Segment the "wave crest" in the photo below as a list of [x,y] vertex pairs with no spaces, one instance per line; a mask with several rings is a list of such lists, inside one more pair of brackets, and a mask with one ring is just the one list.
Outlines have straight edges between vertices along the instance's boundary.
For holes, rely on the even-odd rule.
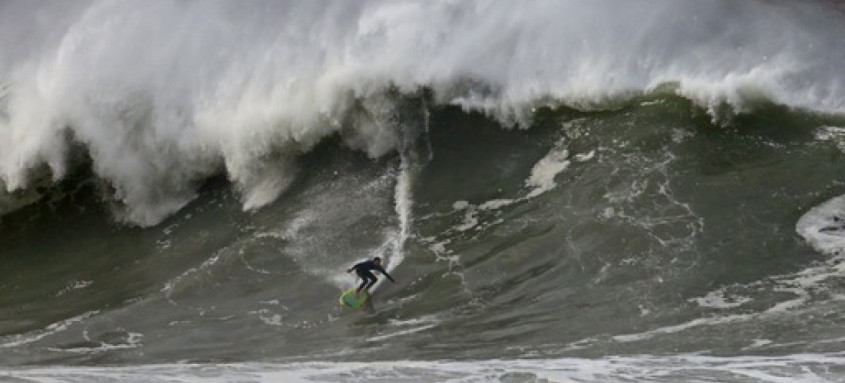
[[845,44],[841,39],[845,24],[822,4],[715,1],[583,2],[538,0],[531,2],[391,2],[255,1],[247,4],[163,1],[141,7],[126,2],[6,2],[0,15],[0,37],[0,51],[0,179],[7,211],[33,199],[10,197],[44,183],[43,168],[49,169],[48,183],[61,181],[75,165],[70,152],[78,144],[88,153],[94,173],[109,185],[110,199],[119,202],[122,220],[152,226],[192,199],[200,182],[224,170],[243,196],[244,208],[256,208],[277,198],[298,173],[294,159],[328,137],[340,134],[347,145],[377,157],[401,148],[404,122],[394,120],[406,97],[424,97],[440,105],[456,105],[493,116],[506,125],[529,126],[537,105],[563,105],[580,109],[604,109],[621,99],[648,94],[677,83],[674,92],[707,109],[716,120],[726,113],[746,112],[752,99],[764,99],[793,108],[830,113],[845,112],[845,80],[838,69]]

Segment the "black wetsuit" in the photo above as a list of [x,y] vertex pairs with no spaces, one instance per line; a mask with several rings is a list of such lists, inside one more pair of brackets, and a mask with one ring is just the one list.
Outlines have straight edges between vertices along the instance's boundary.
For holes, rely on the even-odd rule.
[[378,271],[384,275],[393,282],[395,282],[393,278],[386,272],[384,268],[377,264],[372,260],[367,260],[354,265],[352,268],[363,281],[356,291],[359,292],[370,287],[376,283],[377,277],[372,273],[372,269]]

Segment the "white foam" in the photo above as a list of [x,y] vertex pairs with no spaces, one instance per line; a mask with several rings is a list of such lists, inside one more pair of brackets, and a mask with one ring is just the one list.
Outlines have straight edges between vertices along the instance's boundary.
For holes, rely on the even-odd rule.
[[75,280],[67,283],[65,287],[56,293],[57,297],[64,295],[74,290],[84,289],[93,284],[93,281],[79,280]]
[[[412,221],[411,216],[413,204],[412,185],[414,176],[417,169],[417,164],[410,163],[411,159],[403,155],[399,171],[396,176],[396,183],[394,191],[394,209],[398,218],[398,226],[395,231],[388,233],[385,240],[375,254],[380,255],[386,260],[385,269],[388,273],[392,273],[403,261],[405,257],[405,244],[410,235]],[[371,287],[370,291],[376,291],[387,278],[381,278]]]
[[95,354],[117,350],[134,349],[143,346],[143,334],[135,332],[129,332],[118,328],[118,332],[122,333],[122,342],[111,343],[95,339],[91,339],[87,330],[83,332],[83,338],[90,343],[96,343],[96,346],[63,348],[57,347],[49,347],[49,351],[59,352],[81,354]]
[[845,247],[845,195],[837,197],[833,198],[811,209],[803,215],[798,221],[795,228],[797,233],[802,237],[814,248],[820,252],[827,254],[840,254]]
[[210,270],[224,258],[229,258],[230,249],[225,248],[219,250],[209,258],[205,260],[197,267],[191,267],[178,276],[167,281],[160,291],[169,300],[173,303],[175,303],[172,299],[190,286],[203,283]]
[[0,337],[0,348],[9,348],[36,342],[51,335],[64,331],[73,325],[82,322],[90,317],[97,315],[99,311],[95,310],[77,316],[53,323],[43,329],[29,332],[29,333],[9,335],[9,336]]
[[[554,189],[557,185],[555,178],[570,166],[570,154],[563,139],[561,140],[542,158],[533,166],[530,174],[524,183],[529,190],[523,195],[512,199],[504,198],[488,200],[476,205],[472,204],[467,201],[455,201],[452,207],[455,212],[462,211],[464,216],[462,222],[451,229],[460,232],[465,232],[471,230],[482,230],[486,226],[481,224],[479,216],[480,212],[494,212],[503,208],[509,206],[535,198]],[[576,161],[585,162],[593,159],[595,155],[595,150],[585,153],[580,153],[573,156]]]
[[634,342],[652,338],[659,335],[678,333],[693,328],[704,326],[710,326],[741,321],[745,321],[753,317],[752,315],[729,315],[727,316],[718,316],[703,318],[697,318],[680,324],[661,327],[651,330],[639,333],[626,334],[613,336],[612,339],[619,342]]
[[411,334],[427,330],[433,328],[437,326],[436,324],[429,324],[401,330],[382,334],[370,337],[366,339],[366,341],[373,342],[380,342],[392,338]]
[[759,348],[764,347],[773,343],[771,340],[767,339],[754,339],[751,345],[748,346],[743,349],[745,350]]
[[272,326],[282,326],[283,324],[282,319],[282,315],[274,313],[270,314],[268,310],[260,310],[259,317],[264,324]]
[[[5,190],[29,189],[61,179],[70,171],[69,137],[89,150],[94,172],[113,190],[111,197],[122,206],[118,217],[142,225],[153,225],[194,198],[198,183],[223,168],[241,193],[245,209],[257,208],[279,197],[297,172],[291,160],[325,138],[340,133],[347,144],[378,157],[403,145],[380,109],[392,99],[383,95],[388,87],[407,94],[428,86],[435,101],[482,111],[507,123],[529,124],[535,106],[551,99],[579,108],[595,108],[610,99],[658,91],[671,82],[678,93],[709,109],[714,117],[748,109],[748,100],[763,97],[792,107],[839,113],[845,111],[845,80],[838,69],[845,46],[839,12],[830,12],[824,3],[798,3],[787,6],[765,2],[672,0],[648,2],[582,1],[568,0],[535,3],[471,1],[456,2],[392,1],[317,3],[306,1],[229,3],[162,1],[142,8],[128,2],[34,2],[5,7],[0,19],[0,176]],[[532,182],[542,189],[550,184],[547,174],[565,166],[563,161],[550,161]],[[713,30],[731,38],[714,38]]]
[[594,159],[596,151],[594,150],[589,151],[591,152],[585,153],[579,153],[574,155],[573,157],[575,161],[582,162],[590,161],[590,160]]
[[[643,340],[664,334],[675,333],[702,326],[722,325],[726,323],[755,321],[764,322],[768,320],[781,320],[785,318],[799,318],[803,315],[814,315],[815,306],[806,304],[820,294],[826,294],[830,283],[837,283],[845,271],[845,257],[833,257],[821,263],[815,263],[795,273],[767,276],[767,279],[744,284],[735,284],[712,291],[701,297],[690,299],[701,307],[720,310],[719,314],[693,319],[683,323],[653,329],[640,333],[619,335],[613,338],[619,341],[629,342]],[[740,314],[729,313],[755,300],[754,296],[774,296],[787,296],[772,304],[764,310],[748,313],[744,310],[739,310]],[[842,298],[833,293],[827,300],[834,301]],[[730,292],[732,291],[745,291],[746,295]],[[832,340],[818,340],[823,343]]]
[[836,142],[838,147],[843,151],[843,145],[845,145],[845,127],[833,126],[822,126],[817,128],[814,133],[817,140],[822,141],[831,141]]
[[461,232],[467,231],[476,227],[479,222],[477,210],[473,207],[472,209],[467,209],[462,223],[454,227],[454,230]]
[[715,290],[717,291],[712,291],[703,297],[690,299],[703,307],[722,309],[728,309],[738,307],[753,300],[752,298],[744,296],[736,296],[726,295],[725,290]]
[[563,143],[559,143],[558,146],[554,147],[549,153],[533,166],[529,178],[525,181],[525,185],[534,189],[528,193],[528,199],[544,193],[552,189],[556,186],[555,177],[568,168],[570,164],[569,158],[569,152],[563,145]]
[[0,376],[13,379],[29,379],[49,383],[89,381],[155,382],[210,382],[233,381],[304,383],[327,382],[342,382],[398,381],[458,383],[515,382],[540,382],[573,383],[671,382],[708,383],[712,382],[735,383],[752,381],[764,383],[823,383],[840,381],[835,368],[845,363],[845,357],[840,353],[826,354],[801,354],[778,356],[744,356],[722,357],[683,354],[670,356],[635,355],[594,358],[503,359],[462,361],[441,360],[425,361],[401,360],[358,362],[324,362],[208,364],[169,364],[110,367],[31,367],[6,369]]

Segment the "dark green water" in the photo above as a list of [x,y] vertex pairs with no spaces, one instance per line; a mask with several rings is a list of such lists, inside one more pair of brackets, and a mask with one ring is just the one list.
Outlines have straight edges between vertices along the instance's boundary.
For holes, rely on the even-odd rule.
[[[527,3],[319,2],[160,2],[138,10],[128,2],[10,2],[0,5],[0,37],[0,55],[0,376],[0,380],[65,382],[266,381],[303,382],[845,382],[845,276],[845,166],[841,64],[844,27],[837,4],[772,2],[531,2]],[[352,310],[338,306],[337,295],[357,282],[345,270],[359,260],[381,255],[397,282],[377,285],[370,309]]]
[[[842,348],[840,258],[815,252],[795,231],[796,222],[809,208],[836,194],[843,178],[837,141],[816,138],[822,119],[772,109],[761,111],[782,116],[751,115],[724,127],[693,116],[697,109],[683,100],[662,98],[609,112],[546,111],[531,130],[508,130],[485,118],[449,108],[430,110],[429,132],[419,138],[430,152],[408,167],[398,155],[375,161],[327,141],[300,160],[309,173],[292,185],[283,198],[259,210],[244,213],[225,180],[208,181],[195,201],[156,227],[142,228],[116,224],[82,174],[48,195],[53,200],[36,203],[3,218],[3,360],[12,365],[71,364],[158,364],[179,361],[209,363],[278,361],[288,358],[343,361],[520,359],[525,358],[599,358],[609,355],[712,355],[719,356],[835,354]],[[335,303],[339,291],[355,282],[343,270],[360,258],[384,254],[399,283],[380,286],[374,300],[375,311],[346,311]],[[406,200],[396,200],[403,186]]]

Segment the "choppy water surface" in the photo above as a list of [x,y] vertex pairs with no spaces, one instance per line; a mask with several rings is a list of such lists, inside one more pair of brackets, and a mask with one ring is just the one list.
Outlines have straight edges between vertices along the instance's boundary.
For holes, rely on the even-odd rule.
[[[845,382],[844,246],[845,231],[845,80],[839,70],[845,50],[840,6],[823,2],[692,1],[574,2],[169,2],[9,2],[0,5],[0,208],[0,378],[16,381],[557,382]],[[380,254],[398,283],[378,285],[371,310],[345,310],[336,304],[338,293],[356,283],[345,271],[352,263]]]

